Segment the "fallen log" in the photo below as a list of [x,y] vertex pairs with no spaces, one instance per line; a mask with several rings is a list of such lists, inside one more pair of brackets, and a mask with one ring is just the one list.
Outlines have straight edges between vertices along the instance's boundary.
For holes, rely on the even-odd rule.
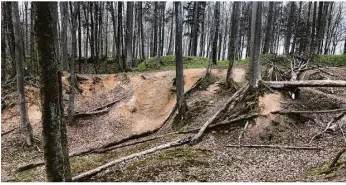
[[249,86],[247,83],[246,85],[233,94],[233,96],[227,100],[227,101],[222,108],[217,111],[212,117],[207,120],[201,128],[199,132],[191,139],[190,144],[193,145],[197,143],[204,132],[209,125],[214,123],[220,115],[228,109],[229,105],[237,100],[242,98],[242,97],[249,88]]
[[263,148],[280,149],[284,149],[301,150],[324,150],[324,148],[314,147],[306,147],[302,146],[304,147],[294,146],[289,146],[273,145],[227,145],[227,147],[235,147],[242,148],[240,147],[255,148]]
[[301,111],[295,110],[289,111],[289,110],[273,111],[270,113],[274,114],[307,114],[324,113],[333,113],[346,112],[346,108],[342,108],[340,109],[323,110],[309,111]]
[[278,88],[276,89],[285,88],[304,87],[346,87],[346,81],[342,80],[305,80],[301,81],[264,81],[262,82],[273,88]]
[[340,120],[333,124],[328,128],[327,129],[326,131],[333,132],[335,132],[339,130],[340,129],[342,131],[343,126],[346,125],[346,115],[344,115]]
[[[110,147],[112,148],[103,148],[101,147],[97,148],[93,148],[85,151],[72,153],[68,156],[70,157],[81,156],[94,153],[102,153],[124,147],[142,143],[150,141],[156,139],[175,134],[180,134],[191,133],[196,132],[200,130],[200,128],[193,128],[195,129],[191,129],[184,131],[179,131],[161,135],[153,137],[138,141],[135,141],[131,143],[123,144],[124,143],[133,139],[125,138],[123,139],[118,141],[118,144],[114,144],[115,142],[108,143],[108,145],[114,145]],[[224,126],[228,124],[234,123],[245,120],[253,118],[258,116],[260,115],[256,113],[254,114],[246,115],[242,115],[236,118],[232,119],[228,119],[216,124],[212,125],[211,125],[206,129],[218,128],[216,127]],[[45,164],[44,161],[39,161],[33,163],[27,164],[18,168],[17,170],[18,172],[26,170],[40,166]],[[106,146],[107,144],[103,145]]]
[[163,144],[149,149],[120,158],[110,162],[91,170],[78,175],[72,178],[72,181],[76,181],[84,179],[95,175],[107,169],[108,168],[113,166],[121,162],[135,158],[140,156],[149,154],[162,150],[179,146],[183,145],[189,142],[191,140],[188,138],[184,138],[186,139],[179,139],[179,140]]

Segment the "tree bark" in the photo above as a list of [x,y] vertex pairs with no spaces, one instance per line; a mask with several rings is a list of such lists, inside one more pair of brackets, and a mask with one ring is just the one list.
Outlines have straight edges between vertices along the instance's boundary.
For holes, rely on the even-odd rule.
[[290,2],[290,12],[288,21],[287,26],[287,30],[285,36],[285,43],[284,48],[285,54],[289,54],[291,42],[292,34],[292,28],[294,19],[295,7],[295,2]]
[[82,40],[81,21],[82,23],[81,16],[81,2],[78,2],[78,10],[74,10],[78,12],[78,42],[79,50],[78,48],[79,54],[79,59],[78,63],[79,67],[79,73],[81,73],[81,69],[82,53]]
[[24,81],[24,70],[23,66],[25,62],[24,59],[23,52],[23,48],[24,50],[20,36],[22,35],[21,30],[22,32],[21,27],[19,13],[18,2],[12,2],[12,14],[14,30],[15,42],[15,59],[16,63],[17,79],[17,89],[19,97],[18,100],[19,100],[20,112],[20,119],[22,131],[25,141],[28,146],[30,146],[34,145],[33,135],[32,130],[32,128],[29,121],[28,116],[25,98]]
[[66,133],[62,133],[61,127],[66,126],[62,123],[61,114],[61,96],[59,96],[59,77],[57,57],[55,53],[54,36],[54,32],[55,26],[53,22],[51,2],[41,2],[35,3],[37,15],[35,22],[35,30],[37,34],[37,47],[39,55],[39,60],[41,75],[40,74],[42,87],[40,88],[41,102],[43,108],[42,115],[44,146],[44,154],[46,169],[47,180],[56,182],[59,181],[69,181],[69,175],[65,171],[70,162],[65,160],[63,152],[67,146],[61,140],[66,137]]
[[13,21],[12,14],[12,3],[14,2],[5,2],[6,6],[5,10],[6,10],[5,14],[7,18],[7,32],[7,44],[8,42],[10,57],[11,55],[12,67],[11,78],[16,76],[16,72],[17,70],[15,56],[16,55],[15,50],[15,41]]
[[234,2],[233,4],[232,21],[231,25],[232,25],[231,29],[231,33],[229,37],[228,57],[229,64],[227,72],[226,79],[227,87],[230,88],[230,80],[233,68],[236,55],[237,51],[236,50],[237,47],[236,47],[238,36],[238,31],[240,15],[240,2]]
[[122,61],[121,53],[122,45],[122,2],[119,1],[118,4],[118,25],[117,29],[118,27],[117,36],[117,45],[116,43],[117,49],[116,47],[117,53],[117,59],[119,63],[120,68],[123,70],[124,70],[125,66],[123,66]]
[[174,2],[175,7],[176,25],[176,44],[175,48],[176,62],[176,84],[177,100],[178,110],[179,114],[183,114],[185,110],[184,109],[184,86],[183,65],[183,56],[182,43],[183,23],[182,7],[181,2]]
[[6,66],[6,47],[6,34],[5,36],[6,28],[5,30],[6,24],[5,25],[6,20],[5,17],[6,17],[5,13],[5,8],[6,4],[5,3],[1,3],[1,22],[1,56],[1,81],[5,80],[6,78],[7,71]]
[[251,35],[251,41],[250,60],[249,70],[250,78],[250,87],[255,88],[257,88],[259,80],[261,80],[260,62],[260,58],[261,34],[261,21],[262,3],[260,2],[253,2],[252,4]]
[[36,76],[36,68],[35,64],[37,63],[36,59],[37,55],[35,45],[35,37],[34,24],[35,6],[34,7],[32,3],[31,5],[31,13],[30,18],[31,16],[30,23],[30,30],[31,28],[30,37],[30,53],[31,67],[31,71],[34,76]]
[[141,42],[141,59],[145,59],[145,46],[144,48],[145,43],[144,40],[145,42],[143,27],[142,11],[143,7],[142,9],[142,2],[137,2],[139,3],[138,7],[139,5],[139,10],[138,15],[139,13],[138,17],[139,21],[140,32]]
[[70,1],[71,16],[72,22],[71,26],[72,26],[71,32],[72,38],[72,54],[70,64],[70,75],[71,73],[70,82],[70,92],[69,97],[68,116],[68,120],[69,124],[73,124],[74,120],[74,116],[75,112],[74,108],[75,90],[74,92],[75,86],[75,80],[76,82],[75,75],[75,62],[77,54],[77,44],[76,40],[77,20],[77,15],[78,3],[74,2],[73,5]]
[[213,34],[212,53],[212,62],[215,66],[217,63],[217,47],[219,32],[220,20],[220,2],[218,1],[215,2],[214,18],[215,24],[214,23],[215,28],[215,32]]
[[271,30],[272,32],[273,16],[274,7],[274,3],[275,2],[271,1],[269,3],[269,9],[267,21],[266,31],[265,36],[265,40],[263,50],[263,54],[265,54],[269,53],[269,49],[271,44],[271,39],[273,36]]
[[132,2],[127,2],[127,6],[126,29],[126,66],[124,66],[125,69],[130,68],[128,69],[132,68],[133,56],[133,9],[134,3]]
[[67,6],[68,6],[67,2],[60,2],[60,10],[62,17],[62,27],[61,42],[62,54],[63,58],[62,56],[63,63],[62,61],[63,70],[67,70],[68,68],[68,55],[67,40],[68,42],[67,35],[68,17],[68,11]]

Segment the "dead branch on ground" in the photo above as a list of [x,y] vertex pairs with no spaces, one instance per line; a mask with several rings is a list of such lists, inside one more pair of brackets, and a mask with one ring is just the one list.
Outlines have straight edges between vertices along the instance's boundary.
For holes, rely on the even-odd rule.
[[302,146],[304,147],[296,146],[289,146],[273,145],[227,145],[227,147],[235,147],[242,148],[240,147],[255,148],[263,148],[280,149],[284,149],[301,150],[324,150],[324,148],[312,147],[306,147]]
[[293,111],[288,110],[274,111],[270,112],[273,114],[307,114],[324,113],[333,113],[346,112],[346,108],[340,108],[342,109],[338,109],[324,110],[319,110],[311,111],[307,111],[291,110]]

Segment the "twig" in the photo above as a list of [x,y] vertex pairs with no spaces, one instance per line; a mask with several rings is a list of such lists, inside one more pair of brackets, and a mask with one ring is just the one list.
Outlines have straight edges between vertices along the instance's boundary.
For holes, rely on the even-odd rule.
[[293,146],[289,146],[273,145],[227,145],[227,147],[237,147],[241,148],[239,147],[256,148],[265,148],[280,149],[284,149],[301,150],[324,150],[324,148],[312,147],[305,147]]
[[241,143],[241,138],[243,135],[248,126],[249,122],[250,121],[246,121],[246,123],[243,129],[238,138],[238,140],[239,146]]
[[301,111],[297,110],[287,111],[283,110],[285,111],[280,110],[282,111],[273,111],[270,113],[275,114],[307,114],[324,113],[331,113],[346,112],[346,108],[340,108],[342,109],[338,109],[324,110],[308,111]]
[[2,136],[6,135],[12,132],[18,128],[14,128],[10,130],[3,133],[1,133],[1,137]]
[[344,152],[346,152],[346,148],[344,148],[339,152],[338,153],[332,162],[329,167],[330,171],[332,171],[336,166],[339,159]]

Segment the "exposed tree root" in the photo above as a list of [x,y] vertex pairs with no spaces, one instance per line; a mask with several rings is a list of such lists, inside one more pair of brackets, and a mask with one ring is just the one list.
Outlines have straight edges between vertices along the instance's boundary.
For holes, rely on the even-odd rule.
[[85,172],[72,178],[72,181],[78,181],[95,175],[121,162],[135,158],[140,156],[149,154],[154,153],[158,151],[162,150],[179,146],[187,144],[190,140],[189,138],[185,138],[183,139],[179,139],[179,140],[163,144],[149,149],[120,158],[110,162],[92,170]]
[[324,148],[312,147],[306,147],[290,146],[273,145],[227,145],[227,147],[236,147],[241,148],[239,147],[256,148],[265,148],[280,149],[284,149],[301,150],[324,150]]

